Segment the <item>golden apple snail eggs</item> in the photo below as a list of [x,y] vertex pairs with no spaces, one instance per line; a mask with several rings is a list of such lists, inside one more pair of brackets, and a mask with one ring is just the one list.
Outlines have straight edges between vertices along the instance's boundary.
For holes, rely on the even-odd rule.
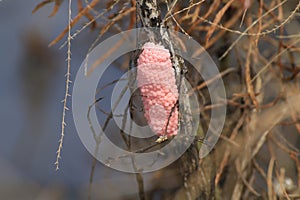
[[177,103],[179,94],[177,88],[174,69],[173,69],[169,50],[160,45],[150,42],[144,44],[142,53],[139,56],[137,62],[137,82],[141,92],[144,109],[144,114],[150,128],[159,136],[164,136],[169,137],[177,134],[178,130],[178,110]]

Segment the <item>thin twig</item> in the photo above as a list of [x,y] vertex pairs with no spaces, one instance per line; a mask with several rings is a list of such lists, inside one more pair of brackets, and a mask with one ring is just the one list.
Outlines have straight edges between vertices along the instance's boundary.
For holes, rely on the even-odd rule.
[[193,88],[188,94],[189,96],[193,94],[195,92],[193,91],[204,89],[202,88],[207,87],[215,81],[222,78],[224,76],[234,71],[236,71],[236,69],[234,68],[229,68],[225,70],[218,74],[214,77],[208,80]]
[[[256,20],[248,27],[246,29],[244,32],[245,33],[258,23],[261,19],[267,15],[275,10],[282,5],[288,1],[286,0],[285,0],[281,2],[267,12],[262,15],[261,17]],[[291,20],[294,16],[297,11],[300,7],[300,1],[299,4],[297,6],[288,18],[285,19],[281,24],[277,25],[275,25],[275,27],[269,31],[266,31],[265,34],[267,34],[273,32]],[[241,34],[231,45],[219,59],[222,60],[229,52],[238,42],[245,34]]]
[[67,106],[67,100],[70,95],[69,92],[69,84],[71,83],[70,78],[71,59],[71,34],[70,32],[71,28],[71,24],[72,18],[71,20],[71,15],[72,9],[71,11],[72,0],[69,0],[68,20],[68,28],[69,26],[68,33],[68,41],[67,60],[67,70],[66,77],[65,90],[65,94],[63,102],[62,122],[61,125],[61,136],[59,142],[59,146],[57,151],[57,155],[55,164],[56,166],[56,170],[60,169],[59,168],[59,159],[61,159],[61,149],[62,151],[64,137],[65,131],[66,122],[65,121],[66,111],[69,110]]

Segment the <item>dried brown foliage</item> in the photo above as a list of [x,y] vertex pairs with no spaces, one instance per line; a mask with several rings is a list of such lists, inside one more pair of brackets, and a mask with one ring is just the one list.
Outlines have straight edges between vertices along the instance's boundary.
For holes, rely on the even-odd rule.
[[[171,29],[180,31],[194,38],[215,58],[221,72],[227,91],[227,99],[222,102],[227,104],[228,111],[226,122],[221,139],[215,148],[214,152],[207,157],[198,161],[199,167],[186,175],[181,187],[174,192],[168,192],[167,198],[172,199],[290,199],[300,198],[300,108],[299,75],[300,69],[299,42],[300,42],[298,13],[300,6],[300,1],[258,0],[242,0],[188,1],[158,1],[158,5],[162,8],[167,8],[162,14],[162,23]],[[102,36],[105,33],[126,30],[140,24],[140,19],[136,15],[136,2],[129,0],[102,1],[96,0],[83,4],[78,0],[79,11],[70,24],[60,35],[51,42],[50,46],[59,42],[68,31],[85,15],[89,22],[71,36],[73,38],[90,25]],[[204,129],[209,122],[210,109],[217,109],[219,105],[211,105],[205,91],[205,86],[210,83],[202,82],[201,77],[188,77],[193,80],[194,87],[207,101],[201,107],[202,125]],[[55,2],[55,7],[51,15],[56,13],[61,1],[52,0],[43,2],[37,6],[34,12],[47,3]],[[142,179],[138,176],[137,181],[142,184]],[[100,18],[107,21],[97,23]],[[147,193],[155,193],[155,189]],[[157,180],[162,177],[156,176]]]

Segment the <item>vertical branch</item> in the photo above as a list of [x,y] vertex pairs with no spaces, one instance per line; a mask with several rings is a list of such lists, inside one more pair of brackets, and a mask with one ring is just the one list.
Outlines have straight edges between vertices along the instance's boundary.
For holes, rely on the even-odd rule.
[[140,18],[144,27],[160,27],[161,23],[160,14],[156,0],[139,0],[138,2]]
[[[160,14],[156,0],[152,1],[148,0],[141,0],[138,4],[139,6],[140,16],[143,26],[147,28],[149,27],[158,28],[157,31],[147,30],[148,36],[151,42],[158,43],[162,43],[165,47],[169,49],[171,55],[172,65],[174,69],[176,78],[176,82],[178,87],[179,97],[179,108],[180,112],[189,114],[181,115],[178,123],[180,123],[180,129],[185,135],[193,131],[192,121],[193,121],[192,117],[189,115],[192,111],[189,95],[185,95],[188,93],[188,88],[184,80],[184,76],[186,76],[187,70],[184,61],[180,56],[176,55],[176,51],[177,49],[168,30],[169,29],[164,29],[164,25],[161,20]],[[200,191],[195,193],[196,198],[201,192],[203,190],[197,186],[199,184],[193,184],[195,183],[189,179],[199,179],[199,175],[196,171],[193,175],[195,176],[189,176],[192,171],[190,170],[189,166],[190,158],[196,163],[198,162],[198,155],[192,158],[190,154],[195,150],[195,145],[192,145],[187,153],[181,159],[181,166],[183,170],[184,178],[185,185],[183,190],[185,195],[191,196],[191,188],[197,187]],[[170,8],[166,0],[167,11],[171,16],[172,14],[171,12],[177,1],[174,1]],[[156,141],[164,141],[164,138],[160,138]]]
[[66,74],[65,93],[63,101],[62,124],[61,122],[61,134],[59,142],[59,146],[57,151],[57,155],[55,164],[56,166],[56,170],[60,169],[59,168],[59,159],[61,159],[61,151],[63,146],[64,134],[66,124],[65,121],[66,111],[68,110],[67,103],[68,96],[70,96],[69,91],[69,84],[71,83],[70,78],[71,57],[71,20],[72,22],[71,15],[71,10],[72,0],[69,0],[68,3],[68,37],[67,63],[67,72]]

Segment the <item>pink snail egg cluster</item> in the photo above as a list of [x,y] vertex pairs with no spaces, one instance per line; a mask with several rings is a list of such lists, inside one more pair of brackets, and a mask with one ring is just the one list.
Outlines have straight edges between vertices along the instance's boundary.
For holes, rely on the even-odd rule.
[[172,136],[177,134],[178,130],[178,109],[176,105],[178,98],[178,92],[176,84],[175,75],[172,65],[169,51],[162,46],[149,42],[143,45],[143,50],[137,61],[138,64],[137,69],[137,82],[141,92],[143,105],[144,105],[144,114],[151,129],[159,136]]

